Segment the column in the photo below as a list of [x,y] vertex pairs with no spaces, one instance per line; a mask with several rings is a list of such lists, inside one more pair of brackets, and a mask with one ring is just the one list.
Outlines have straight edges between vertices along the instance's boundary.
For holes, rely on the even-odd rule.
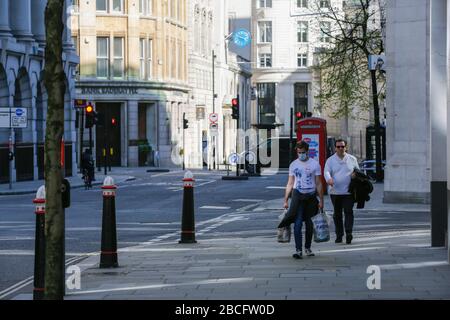
[[128,103],[128,115],[127,113],[128,121],[128,165],[132,167],[138,167],[138,148],[137,144],[138,136],[138,101],[134,101],[130,100]]
[[10,0],[9,4],[10,26],[15,37],[20,41],[34,41],[33,36],[31,32],[31,0]]
[[[430,203],[430,173],[431,163],[429,146],[430,142],[429,71],[430,17],[429,1],[411,0],[404,3],[397,1],[387,1],[386,57],[389,62],[387,68],[386,100],[387,118],[386,139],[387,157],[386,161],[384,185],[384,195],[383,202],[388,203]],[[408,60],[404,57],[415,57]],[[418,149],[417,146],[425,146]]]
[[445,245],[445,235],[447,228],[447,203],[446,198],[447,180],[446,173],[447,163],[446,154],[442,152],[442,146],[447,145],[447,83],[448,83],[446,71],[446,43],[447,15],[446,0],[431,0],[430,37],[430,80],[429,84],[430,106],[431,134],[431,218],[431,245],[435,247],[441,247]]
[[31,20],[31,30],[34,36],[34,39],[38,42],[41,47],[45,46],[45,16],[46,0],[31,0],[31,13],[32,11]]
[[[450,5],[447,5],[447,28],[446,32],[447,38],[447,49],[446,47],[447,67],[447,110],[450,105],[450,44]],[[448,183],[450,179],[450,161],[447,161],[447,175],[446,173],[447,180],[447,227],[450,225],[450,208],[448,205],[450,202],[450,183]],[[450,234],[447,229],[447,239],[448,261],[450,264]],[[447,112],[447,127],[446,129],[448,137],[450,134],[450,126],[448,125],[450,122],[450,112]],[[447,159],[450,159],[450,139],[447,139]]]
[[9,23],[9,0],[0,0],[0,38],[3,38],[12,37],[11,31]]

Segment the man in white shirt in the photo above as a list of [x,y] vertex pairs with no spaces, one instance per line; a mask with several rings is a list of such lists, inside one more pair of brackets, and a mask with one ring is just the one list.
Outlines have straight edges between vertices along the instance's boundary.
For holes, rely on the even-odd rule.
[[342,213],[344,209],[345,217],[345,225],[346,243],[350,244],[353,238],[352,233],[354,220],[353,213],[353,208],[354,202],[350,192],[348,190],[354,170],[355,168],[360,169],[356,158],[346,152],[347,142],[342,139],[335,140],[335,154],[327,159],[324,170],[324,176],[328,185],[328,189],[334,208],[334,214],[333,216],[335,225],[336,237],[335,243],[341,243],[344,235],[344,227]]
[[[284,200],[284,208],[288,208],[295,214],[294,233],[296,251],[292,256],[297,259],[302,259],[302,225],[304,220],[306,229],[305,238],[305,252],[307,256],[314,256],[311,250],[311,245],[313,233],[313,225],[311,219],[317,212],[318,208],[323,208],[323,193],[321,179],[321,169],[320,164],[315,160],[308,157],[309,144],[304,141],[299,141],[296,146],[296,150],[299,158],[291,163],[289,167],[289,179],[286,188]],[[289,208],[288,200],[292,190],[292,195],[291,204]],[[318,194],[320,201],[316,198]]]

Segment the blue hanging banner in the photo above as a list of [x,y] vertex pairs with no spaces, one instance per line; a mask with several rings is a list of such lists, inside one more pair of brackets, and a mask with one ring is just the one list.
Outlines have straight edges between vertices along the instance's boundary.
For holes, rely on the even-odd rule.
[[233,42],[239,47],[244,47],[248,45],[251,41],[251,34],[248,30],[244,29],[238,29],[237,31],[233,33]]

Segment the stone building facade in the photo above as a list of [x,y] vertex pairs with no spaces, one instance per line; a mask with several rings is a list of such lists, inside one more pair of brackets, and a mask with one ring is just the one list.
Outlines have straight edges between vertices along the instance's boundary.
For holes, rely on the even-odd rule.
[[[239,128],[248,128],[250,121],[248,115],[250,103],[250,65],[237,62],[247,60],[244,56],[246,51],[236,53],[231,42],[232,34],[236,29],[233,24],[237,19],[237,15],[246,10],[248,3],[247,20],[250,20],[250,2],[246,1],[238,3],[233,0],[216,1],[210,0],[191,0],[189,8],[189,82],[191,89],[189,96],[190,105],[187,115],[189,122],[189,127],[186,131],[187,166],[199,168],[200,167],[217,168],[224,163],[228,163],[228,158],[231,153],[242,151],[236,149],[237,122],[231,116],[231,100],[239,95],[240,113]],[[217,114],[217,129],[215,134],[211,129],[209,117],[213,112]],[[250,45],[245,50],[250,53]],[[213,88],[215,96],[213,99]]]
[[[3,121],[0,130],[0,182],[17,181],[44,179],[44,143],[46,123],[47,97],[43,81],[45,38],[45,27],[44,14],[47,0],[0,0],[0,104],[2,120],[9,118],[9,108],[18,108],[26,127],[9,129],[9,123]],[[76,146],[75,113],[72,108],[75,95],[75,76],[78,60],[71,39],[70,32],[66,29],[63,36],[64,51],[63,56],[66,79],[64,141],[65,139],[65,174],[69,176],[77,172],[76,153]],[[70,2],[66,1],[65,20],[69,17]],[[10,144],[14,155],[13,161],[8,160]],[[23,115],[27,114],[26,123]],[[11,174],[9,168],[9,163],[12,167]]]
[[[72,35],[80,57],[80,68],[76,88],[76,97],[94,105],[97,113],[102,114],[103,125],[96,125],[92,133],[96,163],[99,167],[106,162],[113,166],[149,166],[156,165],[168,167],[180,165],[182,149],[182,116],[188,106],[187,45],[187,0],[105,0],[89,1],[79,0],[74,3],[74,12],[72,20]],[[87,130],[83,132],[83,148],[89,147]]]
[[349,151],[359,158],[366,158],[366,128],[369,124],[371,119],[370,112],[361,110],[356,106],[352,116],[339,119],[332,118],[330,110],[322,110],[320,103],[316,97],[320,90],[320,76],[311,67],[318,62],[316,53],[322,48],[330,45],[330,39],[320,31],[328,28],[331,33],[334,29],[333,21],[320,14],[330,5],[338,12],[344,12],[343,1],[333,0],[328,1],[306,0],[260,0],[252,2],[252,32],[253,36],[252,55],[252,70],[253,74],[252,83],[257,96],[253,103],[252,123],[261,125],[268,124],[273,124],[278,128],[280,136],[289,136],[290,124],[290,109],[294,108],[294,114],[311,112],[313,115],[327,120],[327,133],[329,137],[343,137],[349,141]]

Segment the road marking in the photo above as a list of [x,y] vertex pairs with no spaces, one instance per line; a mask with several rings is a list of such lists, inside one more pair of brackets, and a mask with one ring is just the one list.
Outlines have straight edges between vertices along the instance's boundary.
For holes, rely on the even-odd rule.
[[235,199],[231,201],[235,202],[261,202],[264,200],[256,199]]
[[185,285],[189,286],[196,285],[204,285],[211,284],[213,285],[229,283],[246,282],[253,281],[254,278],[219,278],[215,279],[201,280],[199,281],[182,283],[166,284],[158,284],[142,286],[124,287],[95,290],[69,292],[68,295],[76,295],[96,293],[111,292],[124,291],[135,290],[156,289],[168,287],[181,286]]
[[268,186],[265,188],[270,189],[286,189],[286,187],[284,186]]
[[226,210],[230,209],[230,207],[214,206],[203,206],[199,208],[202,209],[207,209],[222,210]]
[[[16,292],[22,289],[27,286],[33,284],[34,278],[34,276],[32,276],[19,282],[0,292],[0,300],[4,299],[5,297],[9,296],[15,292]],[[65,265],[66,267],[71,264],[82,260],[87,256],[92,255],[92,252],[91,254],[87,253],[82,256],[78,256],[70,258],[66,260]]]
[[[215,180],[210,180],[212,181],[208,181],[203,183],[198,184],[194,184],[194,187],[198,187],[206,185],[217,181]],[[179,188],[177,189],[171,190],[175,192],[182,191],[185,189],[183,188]]]

